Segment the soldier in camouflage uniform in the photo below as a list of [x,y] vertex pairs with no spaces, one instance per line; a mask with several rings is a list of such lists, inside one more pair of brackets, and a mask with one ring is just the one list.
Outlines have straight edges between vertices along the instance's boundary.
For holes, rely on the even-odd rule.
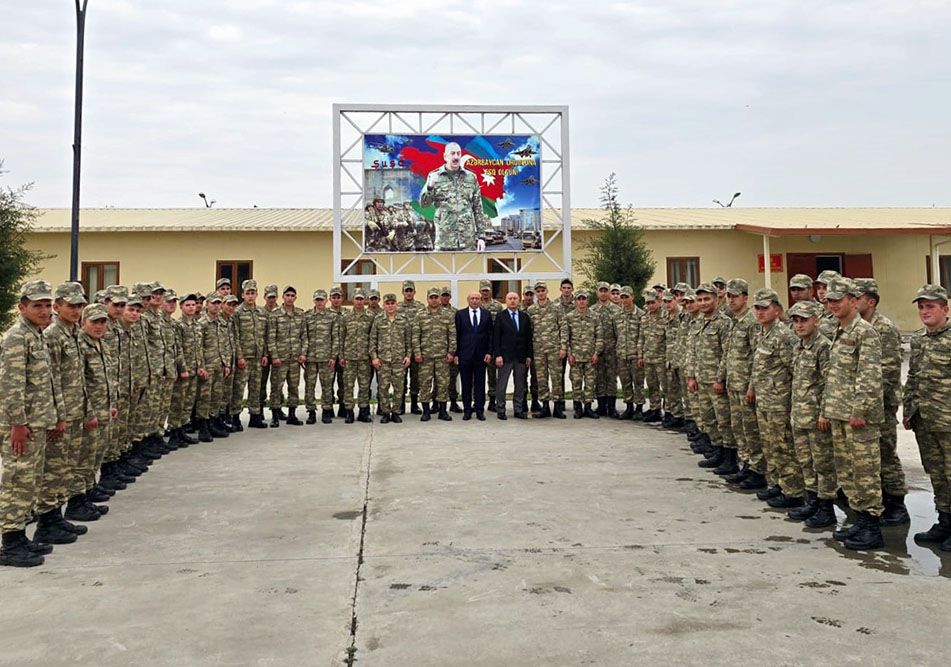
[[[487,280],[480,280],[480,294],[482,299],[481,306],[490,312],[494,324],[498,313],[505,309],[504,305],[492,297],[492,288],[491,281]],[[490,362],[486,364],[487,368],[487,390],[488,404],[487,408],[491,413],[496,411],[495,399],[497,376],[497,369],[495,364]]]
[[[549,299],[546,283],[539,281],[534,285],[535,301],[526,311],[532,322],[534,355],[532,366],[540,383],[538,393],[541,408],[534,416],[538,418],[554,417],[560,419],[565,419],[564,410],[565,406],[563,389],[562,364],[567,355],[567,330],[564,323],[564,311],[560,306]],[[553,412],[548,400],[555,401]]]
[[723,388],[726,379],[719,374],[720,362],[726,350],[732,321],[719,310],[716,300],[717,288],[709,283],[702,283],[696,289],[696,302],[700,315],[688,338],[688,390],[694,393],[696,410],[695,417],[712,444],[704,460],[698,462],[698,467],[718,469],[720,474],[732,474],[737,472],[735,447],[730,420],[729,401]]
[[168,452],[157,433],[161,398],[162,384],[165,379],[165,343],[158,314],[165,290],[157,283],[138,283],[132,288],[142,300],[143,310],[137,326],[146,344],[149,371],[147,384],[137,405],[132,425],[133,441],[141,443],[138,447],[157,459]]
[[727,284],[727,299],[731,309],[734,324],[730,331],[726,353],[721,361],[720,375],[726,379],[726,391],[730,404],[731,426],[738,449],[738,456],[745,463],[740,472],[726,477],[726,482],[738,484],[746,490],[763,488],[766,484],[767,463],[763,453],[755,406],[747,401],[747,395],[750,385],[753,357],[759,327],[753,310],[748,306],[748,282],[742,279],[732,279]]
[[[373,320],[383,315],[383,311],[380,301],[380,294],[377,289],[372,288],[365,292],[367,297],[366,302],[367,311]],[[377,389],[379,384],[377,370],[370,364],[370,381],[369,385],[371,401],[375,398],[378,400],[378,395],[374,396],[373,390],[376,385]]]
[[53,295],[49,284],[41,280],[27,283],[21,289],[18,320],[5,332],[0,350],[0,532],[3,536],[0,551],[0,565],[23,567],[37,566],[43,563],[43,554],[52,552],[52,547],[31,541],[26,537],[25,528],[35,507],[40,487],[47,439],[62,437],[67,423],[58,419],[57,411],[62,399],[53,382],[48,349],[41,331],[50,325]]
[[234,367],[232,397],[229,412],[232,417],[232,423],[240,426],[240,414],[242,410],[242,400],[247,389],[249,415],[249,428],[266,428],[262,413],[262,402],[259,389],[261,381],[262,368],[266,367],[266,325],[269,312],[256,304],[257,294],[257,285],[255,280],[249,279],[242,282],[242,302],[236,309],[232,319],[236,333],[236,362]]
[[637,350],[638,366],[644,369],[650,403],[650,410],[644,413],[643,422],[659,422],[663,420],[662,397],[665,392],[664,382],[666,374],[666,318],[655,290],[644,290],[643,297],[645,302],[646,312],[641,318]]
[[435,207],[434,221],[436,232],[435,247],[436,251],[476,250],[476,240],[491,225],[483,211],[481,190],[476,175],[461,165],[461,147],[454,142],[446,143],[444,154],[446,164],[430,173],[420,193],[419,202],[422,208]]
[[830,311],[837,317],[839,324],[831,344],[829,369],[820,410],[820,429],[832,431],[837,480],[857,518],[852,527],[834,532],[834,538],[844,541],[846,548],[861,550],[878,548],[885,545],[879,522],[883,509],[881,491],[880,428],[884,418],[881,342],[873,327],[862,319],[856,309],[856,300],[860,294],[852,281],[846,278],[831,279],[825,296]]
[[823,305],[824,309],[823,315],[821,316],[819,329],[822,334],[831,340],[834,336],[839,326],[837,318],[830,311],[827,304],[826,295],[829,282],[842,277],[838,272],[830,270],[825,270],[820,273],[813,283],[816,299]]
[[216,291],[207,294],[204,312],[199,324],[203,355],[202,366],[199,370],[198,395],[196,401],[196,413],[198,421],[199,441],[209,442],[214,438],[228,437],[229,432],[217,419],[221,403],[222,385],[230,376],[231,372],[229,352],[220,332],[219,312],[222,298]]
[[678,429],[684,425],[684,413],[681,376],[682,343],[680,339],[680,319],[681,309],[673,291],[667,290],[662,297],[663,307],[665,311],[665,348],[666,358],[664,384],[665,393],[663,399],[666,409],[662,422],[663,428]]
[[833,504],[837,489],[831,432],[818,429],[819,408],[828,372],[830,342],[818,330],[818,319],[822,312],[821,304],[808,299],[800,299],[788,311],[792,327],[799,339],[795,352],[792,381],[792,399],[791,422],[795,452],[801,469],[806,491],[805,506],[787,513],[790,519],[803,521],[808,528],[820,528],[834,525],[836,521]]
[[[459,403],[459,390],[458,386],[459,370],[458,364],[452,362],[449,369],[449,378],[448,395],[450,403],[449,411],[452,413],[462,413],[463,411]],[[443,286],[440,291],[440,306],[446,311],[448,315],[454,318],[456,310],[451,301],[452,295],[451,290],[449,286]]]
[[304,314],[305,364],[305,408],[308,413],[307,424],[316,424],[316,387],[319,379],[321,391],[321,420],[325,425],[333,422],[333,391],[334,373],[340,354],[340,328],[341,318],[326,306],[328,296],[325,290],[319,289],[314,292],[314,308]]
[[[565,317],[576,309],[573,291],[574,289],[573,284],[570,278],[563,278],[560,283],[558,297],[554,303],[562,310],[562,313]],[[569,372],[567,368],[568,361],[566,355],[562,360],[561,366],[562,370],[562,383],[560,387],[563,396],[565,388],[564,383],[568,378]]]
[[571,367],[570,371],[573,397],[574,419],[585,417],[598,419],[599,415],[591,409],[591,401],[596,381],[595,369],[603,351],[604,339],[601,327],[601,317],[593,312],[588,306],[587,292],[579,290],[574,294],[577,305],[575,310],[568,314],[564,321],[567,334],[567,359]]
[[[369,343],[371,325],[374,319],[365,308],[365,294],[358,288],[353,295],[353,309],[343,317],[340,324],[340,363],[344,366],[345,389],[345,423],[354,423],[354,406],[359,404],[359,415],[357,421],[368,423],[373,422],[369,410],[370,391],[369,386],[371,374],[370,368]],[[358,388],[355,396],[354,387],[355,382]]]
[[102,339],[107,358],[110,363],[111,380],[116,390],[116,401],[117,417],[110,423],[108,443],[101,472],[100,484],[110,489],[117,491],[125,489],[129,483],[134,483],[135,478],[126,461],[127,453],[123,447],[126,443],[123,436],[127,431],[127,422],[129,414],[129,403],[132,391],[128,359],[130,352],[129,335],[123,325],[123,317],[128,301],[128,291],[124,287],[113,285],[106,288],[103,299],[109,318],[107,329]]
[[398,412],[398,404],[404,395],[405,369],[409,367],[412,352],[411,345],[412,324],[401,314],[397,313],[397,299],[395,294],[389,293],[384,296],[384,313],[373,320],[370,332],[369,352],[372,365],[378,372],[378,412],[381,416],[381,423],[401,423],[402,420]]
[[692,450],[700,454],[709,444],[704,435],[699,428],[695,416],[695,394],[688,389],[688,378],[691,374],[688,362],[691,357],[690,351],[693,347],[696,337],[692,335],[694,327],[699,320],[699,311],[694,290],[685,285],[681,302],[683,309],[680,320],[681,391],[684,402],[685,425],[684,430],[690,442]]
[[635,383],[634,379],[639,369],[638,362],[638,343],[643,312],[635,305],[632,287],[625,285],[619,290],[620,308],[615,312],[613,327],[617,338],[616,353],[622,397],[626,405],[625,411],[618,416],[622,420],[633,419],[635,414],[635,404],[639,410],[642,395]]
[[365,241],[366,250],[379,252],[391,250],[387,238],[390,231],[391,223],[382,198],[376,197],[371,205],[366,207],[365,214],[366,242]]
[[[198,370],[202,363],[203,356],[198,324],[194,314],[197,308],[197,299],[194,293],[182,295],[180,302],[181,318],[173,321],[175,326],[176,344],[181,353],[177,357],[177,376],[174,384],[169,412],[170,443],[182,448],[197,443],[197,439],[192,437],[185,432],[185,425],[189,421],[196,400],[198,381]],[[254,383],[254,393],[256,397],[258,385]]]
[[[528,405],[528,396],[531,396],[530,410],[535,417],[542,411],[542,407],[539,402],[538,381],[537,370],[536,366],[533,362],[528,369],[528,381],[526,389],[526,394],[523,398],[523,404]],[[534,303],[535,295],[533,282],[527,281],[518,309],[522,313],[528,314],[528,310]]]
[[[266,362],[262,359],[260,398],[260,403],[263,413],[263,407],[267,401],[270,384],[270,355],[267,348],[269,315],[273,312],[280,306],[277,302],[278,296],[278,287],[274,284],[270,284],[265,287],[264,295],[265,297],[265,303],[263,307],[265,316],[264,331],[264,354],[266,358]],[[196,313],[196,319],[200,313],[200,308],[198,313]]]
[[415,236],[415,249],[418,251],[430,251],[434,250],[435,230],[432,222],[422,219],[416,219],[413,215],[413,225]]
[[915,534],[914,541],[924,544],[938,544],[942,551],[951,552],[951,412],[947,409],[951,402],[951,326],[948,319],[948,292],[940,285],[924,285],[918,290],[914,300],[924,327],[915,332],[911,340],[911,355],[903,402],[903,427],[914,431],[924,469],[931,479],[938,520],[929,530]]
[[303,351],[304,337],[304,315],[303,310],[295,306],[297,293],[293,286],[286,286],[282,293],[283,305],[269,314],[267,346],[272,368],[269,404],[272,415],[270,426],[276,429],[280,424],[280,410],[283,400],[284,385],[287,384],[287,398],[288,410],[286,422],[289,425],[304,425],[296,415],[296,409],[299,403],[299,384],[302,366],[307,362]]
[[[231,409],[234,402],[234,372],[236,368],[238,344],[238,333],[234,316],[239,303],[238,297],[232,294],[223,297],[219,318],[219,323],[223,324],[223,332],[227,339],[227,345],[230,351],[230,365],[232,369],[232,376],[222,383],[222,398],[219,416],[219,420],[231,432],[243,431],[240,420],[233,421]],[[239,411],[242,397],[238,397],[237,401]]]
[[873,326],[880,339],[882,350],[883,393],[884,399],[884,420],[881,426],[881,469],[884,511],[881,517],[882,524],[886,526],[902,525],[911,521],[904,503],[904,496],[908,493],[904,472],[897,451],[897,412],[901,403],[901,372],[902,356],[900,331],[895,324],[878,310],[880,299],[877,281],[871,278],[858,278],[853,281],[861,294],[856,304],[862,318]]
[[717,292],[717,309],[722,313],[731,319],[733,314],[729,306],[726,290],[728,282],[723,276],[717,276],[711,281]]
[[758,424],[769,477],[775,485],[757,494],[773,508],[793,508],[803,506],[804,482],[801,468],[795,454],[790,421],[793,363],[797,338],[779,319],[782,310],[778,294],[768,287],[755,292],[753,305],[756,319],[760,326],[756,337],[747,402],[756,406]]
[[814,298],[814,292],[813,279],[805,274],[796,274],[789,279],[789,292],[791,297],[792,305],[801,301],[812,301],[818,303]]
[[614,317],[620,307],[611,301],[611,284],[602,281],[597,284],[597,302],[590,306],[590,310],[601,319],[601,331],[603,338],[603,350],[599,363],[595,366],[596,378],[596,386],[594,387],[598,401],[597,412],[599,416],[618,416],[616,408],[617,384],[617,335],[614,329]]
[[[334,368],[336,388],[336,401],[338,405],[338,410],[337,417],[343,418],[346,414],[345,399],[344,367],[339,364],[339,358]],[[343,317],[348,311],[343,305],[343,292],[341,286],[333,286],[329,292],[329,299],[330,301],[329,310],[339,317],[341,322]]]
[[456,333],[454,315],[450,314],[439,306],[439,288],[431,288],[427,294],[428,307],[416,315],[411,335],[411,345],[414,357],[418,364],[421,389],[422,414],[421,421],[430,421],[431,401],[435,400],[439,419],[445,421],[452,419],[447,410],[449,369],[456,351]]
[[143,328],[139,326],[144,308],[143,298],[133,290],[127,297],[126,307],[122,312],[122,334],[120,342],[119,374],[120,380],[118,384],[121,388],[129,387],[127,411],[121,412],[124,403],[119,400],[119,410],[120,450],[124,453],[123,472],[139,475],[145,472],[152,460],[159,457],[143,447],[141,442],[136,439],[136,421],[149,379],[150,369],[148,354],[148,345]]
[[400,252],[414,252],[416,244],[416,233],[415,222],[410,213],[404,210],[397,210],[390,213],[393,222],[392,229],[394,236],[392,243],[394,250]]
[[[398,307],[399,312],[411,322],[414,322],[418,314],[425,310],[426,306],[415,300],[415,283],[411,280],[405,280],[402,285],[403,300]],[[407,371],[409,382],[405,383],[411,395],[411,414],[422,414],[418,402],[420,390],[419,364],[414,357]],[[401,401],[400,414],[405,414],[405,398]]]

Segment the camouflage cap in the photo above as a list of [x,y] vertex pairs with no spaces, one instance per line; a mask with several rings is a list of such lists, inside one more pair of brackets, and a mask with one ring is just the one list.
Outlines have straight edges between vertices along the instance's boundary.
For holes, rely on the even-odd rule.
[[688,301],[688,302],[696,300],[696,293],[693,289],[689,288],[684,292],[683,301]]
[[427,290],[427,297],[429,297],[436,296],[436,297],[440,296],[440,289],[436,287],[432,287]]
[[108,319],[108,312],[104,305],[96,303],[88,305],[83,309],[82,316],[82,320],[91,320],[95,321]]
[[285,295],[292,291],[296,296],[297,291],[295,287],[291,285],[287,285],[284,289],[281,295]]
[[396,294],[392,293],[388,293],[384,295],[383,299],[384,303],[391,302],[396,302],[397,298]]
[[402,284],[402,291],[411,290],[415,291],[415,285],[414,281],[410,280],[404,280]]
[[161,292],[165,292],[166,288],[158,281],[152,281],[149,285],[152,293]]
[[150,283],[135,283],[133,286],[131,291],[138,296],[143,298],[147,297],[151,297],[152,292]]
[[852,280],[844,277],[840,277],[830,280],[827,286],[826,299],[839,300],[847,296],[852,296],[856,297],[861,296],[861,293]]
[[48,300],[52,300],[53,296],[50,284],[44,280],[36,280],[25,283],[22,287],[20,294],[21,299],[25,298],[31,301]]
[[222,302],[225,303],[238,303],[239,301],[238,297],[234,294],[230,294],[224,297],[223,296]]
[[441,289],[441,295],[451,295],[452,294],[451,289],[449,286],[443,286]]
[[95,293],[94,298],[94,302],[99,303],[103,303],[105,299],[106,289],[100,289]]
[[255,280],[251,279],[248,279],[242,282],[241,287],[242,291],[248,291],[252,290],[257,291],[257,284]]
[[796,274],[789,279],[789,288],[811,289],[813,285],[813,280],[808,275],[802,274]]
[[574,292],[574,299],[577,300],[582,299],[587,300],[587,293],[584,289],[580,289]]
[[342,288],[339,286],[333,286],[329,292],[330,296],[342,296],[343,294]]
[[530,294],[534,295],[534,285],[535,284],[530,281],[528,281],[523,289],[523,294]]
[[746,280],[739,278],[733,278],[727,284],[726,291],[728,295],[735,295],[748,294],[749,286]]
[[709,282],[705,282],[698,285],[695,289],[695,294],[699,295],[701,293],[717,294],[717,290],[715,286]]
[[485,290],[491,290],[492,288],[491,281],[487,280],[481,280],[480,283],[479,287],[480,291]]
[[321,299],[326,300],[328,296],[326,291],[323,289],[316,289],[313,294],[313,299],[316,300]]
[[611,283],[610,288],[611,292],[620,292],[620,288],[621,288],[620,284],[615,283]]
[[604,281],[599,281],[596,286],[598,291],[605,289],[609,290],[610,289],[610,285],[608,282]]
[[352,296],[352,300],[365,300],[366,296],[362,289],[358,288],[354,291]]
[[877,281],[873,278],[855,278],[853,281],[856,287],[862,295],[867,294],[879,297],[879,287]]
[[216,281],[215,285],[216,289],[221,287],[225,285],[231,286],[231,280],[226,277],[222,277]]
[[759,307],[767,307],[773,304],[779,304],[780,302],[778,293],[774,290],[770,288],[761,288],[756,291],[753,298],[754,301],[753,305]]
[[142,298],[139,294],[132,292],[128,297],[126,301],[127,306],[134,306],[143,307],[144,305]]
[[917,302],[921,300],[937,300],[948,301],[948,294],[946,289],[940,285],[926,284],[919,288],[913,301],[913,302]]
[[680,292],[685,294],[690,288],[688,284],[684,282],[679,282],[674,285],[673,290],[675,292]]
[[534,285],[534,289],[536,290],[543,289],[547,290],[547,284],[543,281],[536,281]]
[[200,292],[196,293],[197,300],[198,302],[202,302],[202,303],[206,301],[206,295]]
[[165,301],[177,301],[179,298],[176,291],[170,288],[165,291]]
[[821,272],[818,276],[813,282],[816,284],[830,285],[829,284],[832,280],[843,277],[837,272],[832,270],[826,270]]
[[380,293],[377,289],[371,288],[368,293],[368,298],[371,299],[375,299],[373,298],[379,299],[380,297]]
[[676,298],[672,290],[666,289],[662,296],[662,301],[674,301]]
[[54,295],[57,300],[63,299],[66,303],[73,305],[85,305],[87,302],[82,285],[77,282],[65,282],[57,285]]
[[218,291],[209,292],[206,296],[206,303],[221,303],[222,299],[221,295],[216,292]]
[[199,295],[193,292],[188,292],[188,293],[181,295],[179,299],[180,302],[183,303],[187,301],[198,301]]
[[265,288],[264,293],[265,297],[270,296],[277,296],[278,292],[278,286],[275,284],[268,284]]
[[662,282],[658,281],[651,286],[653,290],[666,290],[667,288],[666,284]]
[[657,301],[657,295],[656,290],[650,289],[643,292],[643,298],[645,302],[652,302]]
[[721,276],[715,276],[713,280],[711,281],[713,285],[721,285],[721,283],[724,287],[726,286],[728,281],[723,277]]
[[129,299],[129,291],[123,286],[113,285],[106,288],[105,293],[105,300],[115,303],[127,303]]
[[626,285],[621,287],[619,292],[621,296],[631,296],[633,295],[633,291],[631,287]]
[[806,300],[808,301],[799,301],[792,305],[787,312],[789,317],[794,317],[807,318],[818,317],[823,312],[821,307],[817,302]]

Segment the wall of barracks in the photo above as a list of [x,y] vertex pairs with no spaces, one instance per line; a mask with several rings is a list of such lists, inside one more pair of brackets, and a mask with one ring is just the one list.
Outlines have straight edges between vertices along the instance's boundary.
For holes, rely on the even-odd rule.
[[[217,260],[253,260],[253,275],[261,287],[270,282],[297,287],[299,306],[308,307],[313,289],[332,285],[332,234],[328,231],[263,231],[156,232],[146,230],[121,232],[87,232],[80,235],[80,259],[84,262],[119,262],[120,282],[127,285],[156,278],[177,290],[213,290]],[[784,297],[788,279],[786,253],[871,253],[874,277],[880,282],[883,310],[904,332],[920,328],[911,296],[926,279],[926,258],[930,248],[927,234],[902,234],[898,235],[824,235],[815,242],[804,236],[771,237],[770,252],[783,255],[783,272],[771,273],[772,285]],[[702,281],[718,276],[747,278],[752,291],[764,284],[764,274],[758,271],[758,257],[763,251],[762,236],[734,230],[645,230],[645,238],[657,263],[655,281],[667,282],[667,257],[698,257]],[[58,232],[35,232],[29,236],[29,246],[55,256],[45,262],[37,276],[55,284],[67,278],[69,262],[69,234]],[[591,231],[573,230],[572,253],[575,260],[581,256]],[[465,303],[465,294],[478,288],[477,283],[462,281],[454,298],[457,306]],[[417,283],[417,292],[425,302],[425,288],[449,283],[444,277]],[[381,293],[400,291],[400,281],[384,282],[377,282]],[[560,260],[560,244],[551,253]],[[572,277],[577,284],[584,278],[576,273]],[[557,285],[548,287],[555,297]]]

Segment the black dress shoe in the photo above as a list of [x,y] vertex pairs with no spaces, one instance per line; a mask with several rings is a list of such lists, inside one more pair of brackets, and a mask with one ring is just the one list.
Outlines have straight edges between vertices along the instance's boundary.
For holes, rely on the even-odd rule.
[[513,415],[518,419],[527,419],[527,414],[524,412],[517,412]]
[[467,421],[471,420],[472,414],[471,412],[465,412],[463,415],[462,419],[463,421]]
[[501,420],[507,420],[507,417],[505,413],[503,412],[498,412],[497,415],[498,419]]
[[485,416],[483,412],[477,412],[476,415],[477,420],[481,421],[485,421],[486,420]]

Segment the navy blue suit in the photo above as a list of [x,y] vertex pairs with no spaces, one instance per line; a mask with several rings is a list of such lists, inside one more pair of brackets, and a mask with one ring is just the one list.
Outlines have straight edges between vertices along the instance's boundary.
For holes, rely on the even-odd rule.
[[478,328],[472,326],[472,311],[468,306],[457,311],[455,318],[457,343],[456,347],[459,360],[459,374],[462,387],[461,392],[464,414],[470,414],[474,411],[478,414],[483,414],[485,399],[486,371],[485,356],[492,353],[493,327],[491,313],[484,308],[478,306]]

